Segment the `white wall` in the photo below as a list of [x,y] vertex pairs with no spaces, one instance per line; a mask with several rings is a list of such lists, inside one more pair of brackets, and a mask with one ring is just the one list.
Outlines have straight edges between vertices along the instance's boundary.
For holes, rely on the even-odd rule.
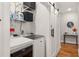
[[[74,22],[74,25],[77,29],[78,31],[78,16],[77,12],[69,12],[61,14],[60,18],[61,16],[61,41],[63,41],[63,35],[66,31],[67,32],[70,34],[74,34],[72,30],[73,29],[68,28],[67,26],[67,22],[70,21]],[[67,42],[75,44],[76,43],[75,38],[71,37],[73,38],[66,38]]]
[[[1,27],[0,32],[0,55],[1,57],[3,52],[1,51],[3,50],[2,43],[2,26],[3,28],[2,23],[0,20],[0,29]],[[1,18],[0,19],[2,19],[2,3],[0,3],[0,14]],[[2,48],[2,49],[1,50],[1,48]]]
[[[24,34],[27,34],[33,32],[34,28],[34,26],[33,22],[24,22],[26,23],[22,23],[22,28],[21,29],[24,30]],[[13,26],[11,26],[15,28],[15,33],[17,34],[21,34],[20,31],[20,30],[21,22],[19,21],[15,21],[17,22],[13,22]]]
[[[79,20],[78,21],[78,35],[79,33]],[[79,44],[78,46],[78,57],[79,55]],[[78,13],[77,11],[78,15],[79,16],[79,6],[78,9]],[[78,45],[79,43],[79,34],[78,36]],[[78,16],[78,20],[79,18]]]
[[0,57],[9,57],[10,55],[10,46],[9,48],[10,44],[9,46],[10,40],[9,42],[10,38],[10,16],[9,18],[10,13],[9,15],[10,9],[10,4],[6,2],[7,3],[0,3],[0,16],[2,20],[0,22],[0,29],[1,27],[0,32]]

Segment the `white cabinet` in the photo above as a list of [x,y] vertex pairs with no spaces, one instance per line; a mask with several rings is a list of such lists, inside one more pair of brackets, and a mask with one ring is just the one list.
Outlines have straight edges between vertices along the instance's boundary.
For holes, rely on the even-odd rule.
[[46,52],[45,47],[45,41],[44,37],[40,37],[42,38],[38,38],[34,40],[33,49],[33,56],[36,57],[45,57],[45,50]]

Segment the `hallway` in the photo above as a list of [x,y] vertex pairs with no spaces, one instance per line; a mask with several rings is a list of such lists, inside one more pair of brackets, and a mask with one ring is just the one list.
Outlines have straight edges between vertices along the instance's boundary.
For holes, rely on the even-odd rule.
[[61,43],[61,47],[60,51],[57,56],[58,57],[77,57],[78,55],[78,50],[76,45],[74,44],[73,44],[65,43],[67,44]]

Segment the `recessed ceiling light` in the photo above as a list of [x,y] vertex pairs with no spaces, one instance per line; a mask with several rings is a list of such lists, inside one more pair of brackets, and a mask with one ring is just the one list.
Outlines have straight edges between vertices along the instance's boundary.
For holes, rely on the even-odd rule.
[[67,11],[71,11],[73,9],[69,8],[68,7]]

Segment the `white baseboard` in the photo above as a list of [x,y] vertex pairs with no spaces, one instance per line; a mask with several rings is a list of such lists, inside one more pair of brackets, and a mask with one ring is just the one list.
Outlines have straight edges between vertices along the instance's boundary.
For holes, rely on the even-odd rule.
[[[77,43],[73,41],[66,40],[66,43],[70,43],[75,44]],[[61,42],[64,42],[62,39]],[[78,44],[79,44],[79,43],[78,42]]]

